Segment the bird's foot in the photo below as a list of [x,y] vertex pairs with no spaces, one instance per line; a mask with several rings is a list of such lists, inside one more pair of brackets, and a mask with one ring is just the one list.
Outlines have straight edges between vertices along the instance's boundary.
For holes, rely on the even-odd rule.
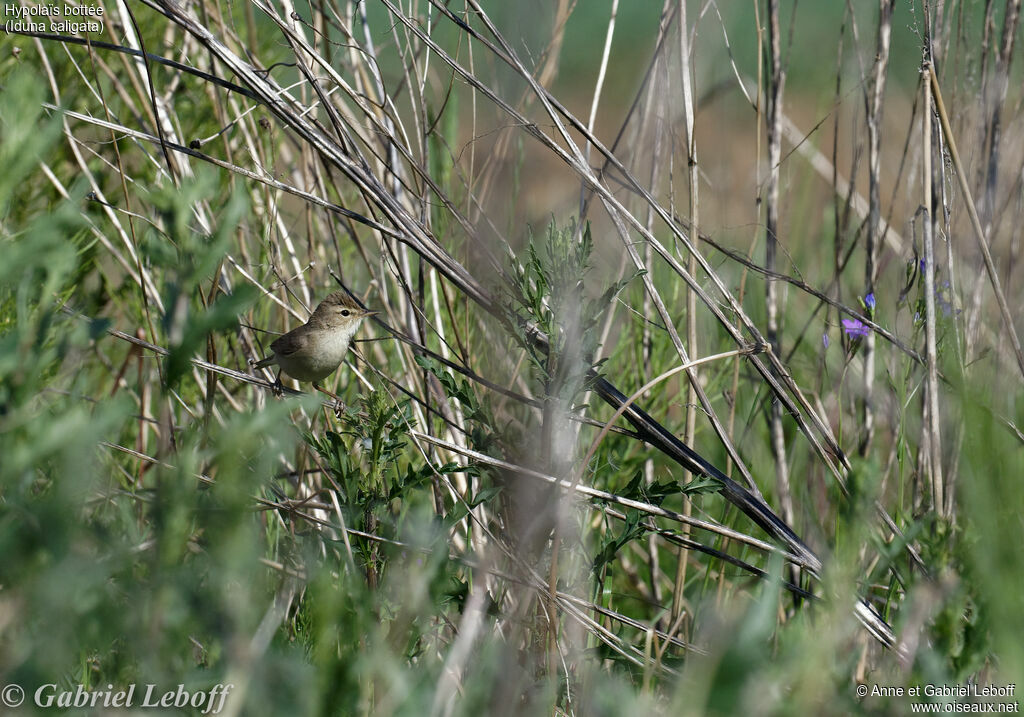
[[337,395],[330,391],[321,387],[314,383],[313,386],[316,390],[328,396],[333,399],[333,403],[330,409],[335,413],[336,418],[340,418],[347,408],[345,403]]
[[271,389],[276,398],[282,398],[284,394],[284,387],[280,377],[282,373],[279,371],[276,376],[274,382],[271,386]]
[[340,419],[347,409],[347,407],[345,403],[339,399],[335,399],[332,409],[334,413],[336,418]]

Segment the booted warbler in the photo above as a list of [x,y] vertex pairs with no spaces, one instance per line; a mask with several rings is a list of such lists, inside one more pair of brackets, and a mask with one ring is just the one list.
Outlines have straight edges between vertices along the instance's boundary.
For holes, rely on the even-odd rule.
[[321,390],[318,383],[336,370],[344,359],[352,338],[365,318],[378,312],[364,310],[349,296],[339,291],[330,294],[318,305],[306,323],[279,337],[270,346],[272,354],[255,364],[255,368],[262,368],[275,364],[287,375],[300,381],[311,382],[316,390]]

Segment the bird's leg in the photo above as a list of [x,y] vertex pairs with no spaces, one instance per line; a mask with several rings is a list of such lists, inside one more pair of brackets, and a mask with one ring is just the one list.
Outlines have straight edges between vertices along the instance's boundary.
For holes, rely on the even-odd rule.
[[314,389],[334,399],[334,403],[333,410],[336,416],[340,418],[341,414],[345,409],[345,404],[337,395],[315,383],[312,383]]

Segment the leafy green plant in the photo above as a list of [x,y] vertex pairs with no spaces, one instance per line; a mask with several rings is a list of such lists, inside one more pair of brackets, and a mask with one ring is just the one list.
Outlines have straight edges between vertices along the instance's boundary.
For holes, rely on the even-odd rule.
[[[531,239],[526,248],[526,257],[523,263],[513,260],[511,264],[511,277],[505,309],[509,323],[515,328],[509,333],[529,359],[546,398],[570,405],[593,386],[604,360],[595,360],[600,319],[615,297],[635,276],[614,283],[594,299],[586,295],[584,282],[593,248],[593,240],[589,225],[580,228],[575,221],[560,229],[553,220],[548,226],[544,240]],[[538,333],[547,340],[539,342],[534,339]]]

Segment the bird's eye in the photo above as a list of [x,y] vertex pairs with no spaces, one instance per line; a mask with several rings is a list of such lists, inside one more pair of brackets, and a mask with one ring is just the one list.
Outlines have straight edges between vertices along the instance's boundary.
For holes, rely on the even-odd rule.
[[342,315],[346,317],[350,315],[350,311],[347,309],[343,309],[341,313]]

